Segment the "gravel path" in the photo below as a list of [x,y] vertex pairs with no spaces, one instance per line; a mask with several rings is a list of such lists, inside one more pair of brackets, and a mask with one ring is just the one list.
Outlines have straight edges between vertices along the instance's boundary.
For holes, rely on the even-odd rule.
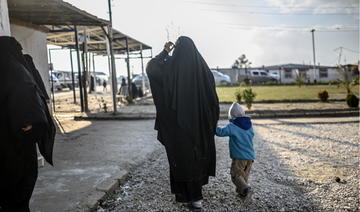
[[[259,123],[255,125],[256,135],[254,143],[257,153],[257,157],[250,176],[250,182],[255,191],[251,202],[245,204],[237,197],[229,173],[231,161],[228,154],[227,138],[217,138],[217,174],[215,178],[211,178],[209,184],[203,187],[204,205],[205,211],[335,211],[359,211],[359,146],[358,123],[311,124],[285,123],[280,120],[276,123],[270,124],[263,124]],[[97,212],[104,211],[188,211],[187,207],[174,201],[174,197],[170,193],[168,166],[165,151],[161,149],[155,152],[150,159],[136,169],[130,176],[129,180],[100,206]],[[226,124],[223,120],[219,125]],[[339,183],[335,181],[338,176]]]

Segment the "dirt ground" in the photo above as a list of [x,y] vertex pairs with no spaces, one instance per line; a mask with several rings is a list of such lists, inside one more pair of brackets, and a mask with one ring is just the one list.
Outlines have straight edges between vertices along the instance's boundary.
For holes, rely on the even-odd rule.
[[[257,157],[254,163],[250,176],[250,183],[255,191],[250,202],[244,202],[237,196],[229,174],[231,162],[228,151],[228,138],[216,138],[217,166],[216,177],[210,179],[209,184],[203,187],[204,205],[204,211],[333,211],[359,211],[359,136],[358,132],[359,126],[357,117],[350,118],[326,118],[254,120],[254,128],[256,135],[254,141],[255,149]],[[174,197],[170,192],[168,162],[163,148],[154,153],[146,162],[132,173],[128,182],[121,187],[98,208],[98,212],[114,211],[189,211],[186,204],[175,203]],[[221,121],[218,125],[224,125],[228,121]]]

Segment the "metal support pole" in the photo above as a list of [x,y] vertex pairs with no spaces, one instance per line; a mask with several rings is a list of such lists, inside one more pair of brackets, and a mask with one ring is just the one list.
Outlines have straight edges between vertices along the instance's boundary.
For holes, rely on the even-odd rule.
[[145,93],[145,77],[144,70],[143,57],[143,53],[142,44],[140,44],[140,56],[141,60],[142,74],[142,92]]
[[84,104],[84,108],[85,112],[87,112],[89,111],[88,104],[88,94],[87,90],[88,84],[88,68],[87,51],[87,36],[86,27],[84,27],[83,36],[84,36],[83,51],[82,55],[83,69],[83,80]]
[[108,25],[108,30],[109,38],[108,36],[109,42],[109,47],[111,59],[112,81],[112,91],[113,109],[113,110],[114,115],[117,111],[117,103],[116,99],[117,87],[116,70],[115,65],[115,59],[113,49],[113,42],[112,23],[112,15],[111,4],[111,0],[108,0],[109,15],[110,25],[109,27]]
[[126,37],[126,50],[127,56],[126,60],[127,66],[128,82],[128,86],[129,96],[132,97],[132,88],[131,83],[130,68],[130,61],[129,52],[128,41],[128,37]]
[[70,48],[69,54],[70,52],[70,57],[71,69],[72,83],[73,99],[74,104],[76,104],[76,98],[75,85],[75,81],[73,67],[73,63],[72,52]]
[[89,92],[87,93],[91,94],[92,93],[91,86],[91,79],[92,73],[91,75],[92,68],[91,57],[91,53],[89,52],[87,52],[86,56],[87,60],[87,64],[88,70],[87,68],[88,78],[88,82],[87,82],[89,86]]
[[78,39],[78,35],[77,26],[74,26],[75,30],[75,47],[77,54],[78,73],[78,81],[80,94],[80,98],[81,112],[84,112],[84,105],[83,98],[82,83],[81,66],[80,61],[79,44]]
[[55,90],[54,86],[53,73],[53,67],[51,53],[51,49],[49,49],[49,56],[50,66],[51,78],[50,76],[52,87],[51,91],[52,97],[52,99],[53,111],[56,112],[55,109],[56,108],[55,105],[55,101],[54,88]]
[[314,35],[315,29],[313,29],[311,30],[312,36],[313,52],[313,63],[314,61],[313,71],[314,83],[316,80],[316,68],[315,70],[316,64],[315,49],[315,44]]
[[96,76],[95,63],[94,56],[95,56],[93,52],[92,57],[93,73],[94,77],[93,75],[94,79],[94,85],[95,97],[96,95],[97,88],[96,81],[97,83]]
[[109,38],[110,60],[111,60],[111,68],[112,86],[112,91],[113,109],[113,110],[114,115],[117,111],[117,103],[116,99],[117,87],[116,74],[115,59],[113,51],[112,38],[113,38],[112,31],[112,27],[110,26],[108,26]]

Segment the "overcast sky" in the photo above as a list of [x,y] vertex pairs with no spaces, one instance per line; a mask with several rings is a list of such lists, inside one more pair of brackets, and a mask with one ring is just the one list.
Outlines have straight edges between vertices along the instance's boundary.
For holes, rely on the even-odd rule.
[[[230,67],[236,58],[244,53],[255,66],[290,63],[312,63],[312,46],[311,29],[315,28],[316,62],[325,65],[335,65],[338,60],[339,51],[333,51],[340,46],[344,47],[341,62],[353,63],[359,60],[359,0],[353,0],[151,0],[112,0],[113,21],[114,28],[153,47],[154,54],[160,52],[168,37],[174,42],[179,35],[185,35],[191,37],[210,67]],[[88,1],[84,0],[64,0],[84,10],[101,18],[108,19],[108,9],[107,0]],[[56,69],[69,69],[68,63],[62,61],[69,58],[66,54],[57,53],[54,57],[54,65]],[[107,61],[103,58],[96,58],[97,70],[107,72]],[[117,61],[117,72],[125,76],[126,68],[124,61]],[[132,72],[137,73],[141,71],[139,62],[131,61]]]

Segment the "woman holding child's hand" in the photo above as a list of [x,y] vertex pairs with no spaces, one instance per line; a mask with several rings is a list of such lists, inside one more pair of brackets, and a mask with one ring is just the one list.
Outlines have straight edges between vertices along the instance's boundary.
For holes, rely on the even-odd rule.
[[[215,176],[215,159],[216,161],[214,138],[216,126],[219,116],[219,105],[213,76],[208,66],[196,47],[194,43],[190,38],[182,36],[178,38],[176,44],[169,42],[166,43],[163,51],[149,62],[146,70],[149,78],[153,97],[157,112],[155,124],[155,128],[158,132],[158,139],[165,147],[167,154],[170,167],[170,178],[171,192],[175,195],[176,201],[187,203],[196,208],[202,208],[202,186],[208,183],[209,176]],[[174,48],[172,56],[167,55]]]

